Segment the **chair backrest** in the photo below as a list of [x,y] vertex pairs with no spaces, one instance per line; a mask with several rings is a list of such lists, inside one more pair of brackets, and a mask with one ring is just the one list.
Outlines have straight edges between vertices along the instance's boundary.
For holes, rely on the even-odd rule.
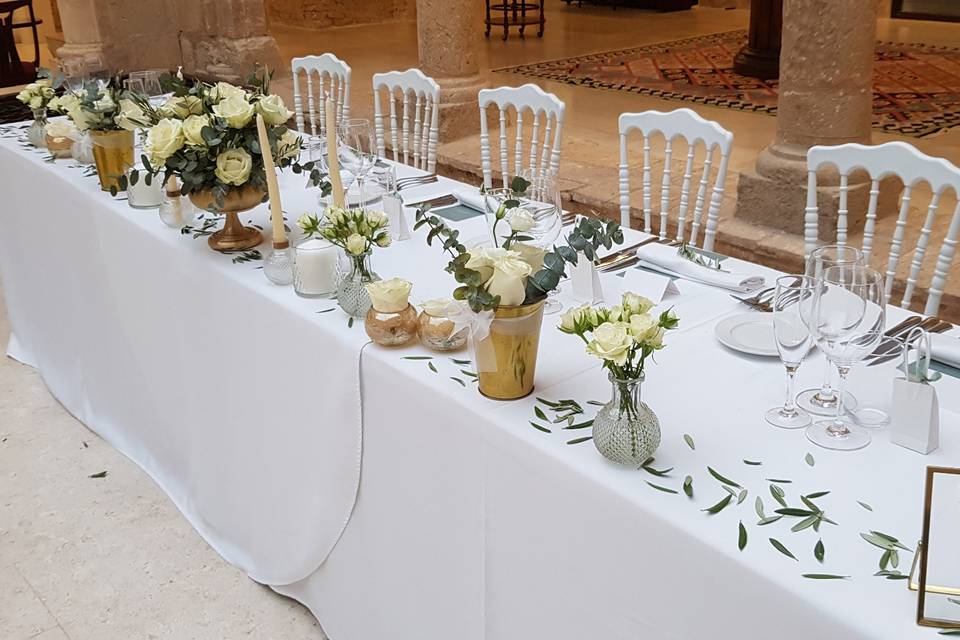
[[[307,133],[305,116],[309,117],[309,134],[314,135],[322,135],[326,133],[326,109],[325,102],[327,97],[333,99],[336,105],[337,115],[336,121],[338,125],[349,118],[350,88],[351,67],[331,53],[325,53],[318,56],[314,55],[292,59],[291,65],[293,77],[294,107],[297,127],[300,132]],[[301,92],[300,73],[306,74],[306,98],[307,114],[304,113],[304,99]]]
[[[707,250],[713,249],[721,204],[723,197],[727,168],[734,135],[715,122],[706,120],[690,109],[682,108],[669,112],[649,111],[638,113],[624,113],[619,116],[619,179],[621,226],[630,227],[630,202],[629,163],[627,139],[631,131],[637,130],[641,133],[643,141],[642,171],[644,231],[651,234],[652,198],[650,140],[653,135],[660,134],[664,137],[664,162],[661,183],[659,215],[659,238],[666,238],[670,204],[672,145],[675,138],[681,138],[687,143],[687,153],[680,193],[676,239],[694,245],[698,242],[708,187],[710,191],[702,247]],[[701,174],[691,217],[690,237],[685,237],[690,205],[690,191],[693,180],[695,155],[698,143],[703,143],[705,150]],[[720,159],[713,185],[709,184],[716,149],[720,151]]]
[[[537,175],[544,175],[559,170],[561,135],[565,104],[554,95],[533,84],[526,84],[519,87],[503,87],[480,90],[478,95],[480,111],[481,135],[481,163],[485,188],[492,188],[491,152],[487,118],[487,107],[491,104],[497,105],[499,112],[499,152],[503,186],[507,187],[512,176],[517,175],[524,169],[524,156],[528,158],[528,167]],[[514,161],[512,175],[509,166],[509,152],[507,136],[507,112],[511,106],[516,111],[516,127],[514,143]],[[532,112],[532,129],[528,154],[524,154],[523,117],[526,111]],[[543,122],[543,129],[541,133],[541,117]]]
[[807,151],[808,183],[804,231],[805,255],[809,255],[818,242],[817,171],[827,165],[835,165],[840,177],[836,243],[846,244],[847,238],[849,175],[856,170],[864,170],[871,179],[868,207],[864,226],[862,249],[865,260],[869,261],[873,246],[881,179],[891,176],[897,176],[903,183],[898,216],[892,236],[885,274],[886,301],[890,300],[897,266],[903,251],[903,243],[913,190],[919,183],[928,182],[932,195],[916,245],[900,306],[909,307],[930,239],[941,196],[947,189],[953,189],[958,201],[942,244],[931,281],[924,313],[931,316],[937,313],[960,235],[960,170],[948,161],[923,154],[910,144],[896,141],[874,146],[853,143],[834,146],[814,146]]
[[[435,172],[437,152],[439,124],[439,84],[418,69],[373,74],[375,135],[377,152],[380,157],[386,157],[386,138],[381,103],[381,91],[385,89],[389,98],[389,112],[390,138],[394,161],[406,163],[430,172]],[[398,124],[397,93],[402,94],[402,123]],[[411,126],[411,98],[413,98],[413,121]]]

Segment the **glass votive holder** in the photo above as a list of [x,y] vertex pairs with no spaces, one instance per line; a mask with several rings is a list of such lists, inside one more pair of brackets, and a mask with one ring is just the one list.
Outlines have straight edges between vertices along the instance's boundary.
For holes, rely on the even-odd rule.
[[54,158],[67,158],[71,156],[71,149],[73,142],[70,138],[64,137],[54,137],[48,134],[46,135],[46,148]]
[[297,295],[307,298],[332,298],[336,292],[339,283],[338,254],[338,248],[324,239],[308,239],[300,244],[295,248],[294,271],[294,288]]
[[408,304],[406,308],[398,312],[381,312],[372,307],[367,311],[364,324],[366,332],[372,341],[382,346],[397,346],[405,344],[416,337],[418,323],[416,310],[413,306]]
[[455,324],[446,315],[432,314],[425,310],[420,313],[418,320],[418,333],[421,343],[433,350],[441,352],[454,351],[461,349],[466,345],[469,331],[469,327],[464,327],[455,332]]
[[137,167],[138,178],[135,184],[131,181],[131,175],[128,171],[127,176],[128,183],[127,188],[128,205],[132,208],[139,209],[147,209],[160,207],[164,199],[165,194],[162,188],[162,181],[157,176],[153,176],[148,179],[148,173],[141,167]]
[[196,220],[197,212],[196,208],[188,197],[182,195],[181,191],[174,178],[171,178],[166,188],[158,210],[160,219],[166,226],[177,229],[181,229],[191,224]]
[[263,259],[263,272],[266,278],[274,284],[281,286],[290,285],[294,280],[294,275],[295,253],[286,240],[281,243],[275,244]]

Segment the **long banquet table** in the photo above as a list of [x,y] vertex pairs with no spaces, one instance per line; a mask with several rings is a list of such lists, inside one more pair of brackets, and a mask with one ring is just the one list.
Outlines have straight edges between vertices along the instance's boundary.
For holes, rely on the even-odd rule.
[[[329,301],[306,300],[265,281],[257,261],[239,262],[208,250],[205,241],[162,226],[154,210],[138,211],[100,191],[96,180],[68,160],[52,163],[10,138],[0,139],[0,180],[5,196],[0,237],[0,267],[12,328],[8,354],[37,368],[51,391],[70,412],[148,472],[211,545],[253,579],[308,605],[332,639],[701,638],[834,638],[899,640],[933,634],[914,625],[915,597],[902,582],[873,577],[880,552],[858,534],[875,529],[897,536],[912,548],[920,533],[924,466],[960,464],[960,379],[946,378],[937,383],[941,404],[941,448],[925,457],[893,445],[883,431],[861,452],[818,450],[799,432],[767,427],[761,413],[782,400],[785,372],[777,359],[747,357],[719,346],[712,334],[717,320],[746,309],[724,292],[684,281],[661,304],[674,307],[682,322],[649,370],[642,396],[660,416],[664,437],[654,467],[673,470],[665,478],[607,463],[588,442],[567,444],[585,432],[532,429],[534,396],[505,404],[480,397],[461,364],[416,345],[395,349],[378,348]],[[607,378],[577,340],[553,329],[559,316],[545,317],[534,397],[575,399],[593,412],[586,400],[608,400]],[[453,283],[441,269],[445,258],[418,233],[374,255],[374,268],[381,276],[411,279],[417,301],[450,293]],[[819,501],[838,525],[791,533],[789,519],[759,528],[753,500],[760,495],[769,514],[776,509],[766,478],[785,478],[788,502],[813,491],[831,491]],[[895,364],[853,370],[850,388],[862,402],[887,408]],[[289,220],[317,207],[315,192],[302,187],[302,177],[287,175],[281,181]],[[701,511],[727,495],[705,468],[710,466],[748,488],[749,498],[712,516]],[[819,353],[802,366],[797,389],[815,386],[825,368]],[[409,191],[408,202],[450,192],[456,184],[445,179]],[[647,481],[678,490],[687,473],[694,479],[694,497],[657,491]],[[483,217],[456,222],[464,237],[483,233]],[[243,216],[269,229],[266,206]],[[841,573],[848,580],[809,580],[803,573]],[[823,565],[814,558],[813,546],[821,537],[827,550]],[[784,557],[767,540],[781,540],[798,559]],[[748,546],[738,550],[739,522],[748,528]],[[434,355],[436,371],[408,356]],[[908,312],[891,308],[890,325]],[[731,262],[773,277],[770,269]]]

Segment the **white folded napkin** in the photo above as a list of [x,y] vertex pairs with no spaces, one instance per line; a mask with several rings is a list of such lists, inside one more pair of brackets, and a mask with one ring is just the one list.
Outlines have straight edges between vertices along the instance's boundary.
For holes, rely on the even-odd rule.
[[960,338],[955,336],[939,334],[930,334],[931,344],[931,357],[932,359],[954,367],[960,368]]
[[452,194],[458,201],[462,205],[486,214],[486,211],[484,195],[480,193],[478,189],[474,188],[468,188],[464,189],[455,189]]
[[659,271],[709,285],[744,293],[758,289],[765,285],[765,277],[756,275],[750,275],[738,272],[726,270],[715,270],[689,260],[677,254],[677,248],[657,243],[650,243],[637,249],[637,256],[648,265]]

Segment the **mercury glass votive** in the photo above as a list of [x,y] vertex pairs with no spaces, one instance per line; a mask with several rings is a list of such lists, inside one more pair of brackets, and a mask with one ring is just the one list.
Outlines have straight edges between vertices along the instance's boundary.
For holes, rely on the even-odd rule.
[[267,279],[274,284],[283,286],[292,284],[294,280],[294,271],[295,257],[294,250],[289,247],[289,243],[284,242],[279,247],[275,245],[267,254],[263,261],[263,272]]
[[367,335],[376,343],[383,346],[397,346],[405,344],[417,336],[417,314],[415,308],[408,304],[406,308],[398,312],[381,312],[372,307],[367,312],[364,325]]
[[458,350],[466,346],[469,328],[465,327],[455,332],[455,324],[445,315],[435,315],[425,310],[419,314],[418,323],[418,334],[421,342],[430,349],[442,352]]

